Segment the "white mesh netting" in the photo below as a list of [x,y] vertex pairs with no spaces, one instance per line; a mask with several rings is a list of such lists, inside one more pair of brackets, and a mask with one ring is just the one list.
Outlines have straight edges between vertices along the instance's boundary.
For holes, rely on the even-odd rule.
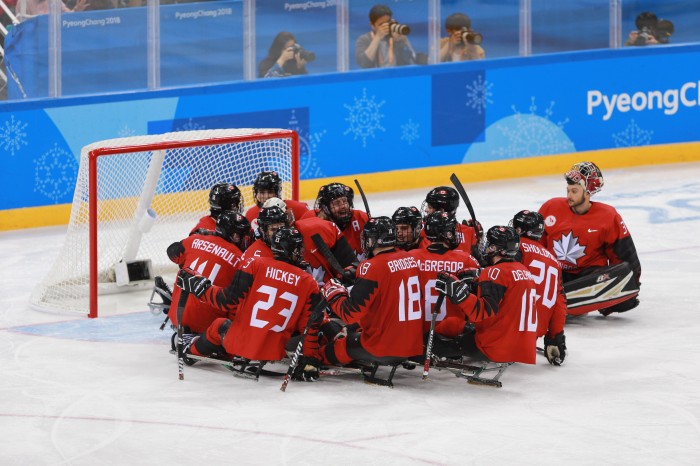
[[[36,286],[31,298],[31,305],[40,309],[89,313],[89,224],[95,220],[89,217],[89,155],[91,151],[115,148],[117,154],[97,156],[97,206],[98,282],[99,294],[127,291],[131,286],[116,287],[114,265],[124,257],[126,247],[135,254],[135,260],[151,259],[154,276],[174,273],[177,267],[167,258],[166,249],[173,242],[185,238],[201,217],[209,213],[208,194],[212,185],[218,182],[232,182],[243,192],[245,209],[253,205],[252,183],[261,171],[277,171],[283,181],[283,198],[292,199],[292,184],[293,132],[288,130],[237,129],[192,131],[115,139],[94,143],[83,148],[70,219],[65,241],[58,257],[43,281]],[[154,210],[157,218],[148,232],[142,233],[138,226],[146,208]],[[183,148],[163,148],[169,145],[185,143]]]

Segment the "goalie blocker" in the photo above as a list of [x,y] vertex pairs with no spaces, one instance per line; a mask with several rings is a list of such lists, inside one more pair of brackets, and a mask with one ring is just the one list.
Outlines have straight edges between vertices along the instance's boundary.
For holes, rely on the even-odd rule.
[[626,261],[618,264],[601,268],[594,272],[573,280],[564,283],[563,286],[567,302],[567,314],[572,315],[581,315],[593,311],[606,309],[628,300],[636,298],[640,290]]

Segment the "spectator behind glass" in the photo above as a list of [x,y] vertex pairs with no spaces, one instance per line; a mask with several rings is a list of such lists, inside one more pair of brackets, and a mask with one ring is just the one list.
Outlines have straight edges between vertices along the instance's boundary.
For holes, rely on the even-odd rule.
[[650,12],[644,12],[639,14],[635,20],[636,30],[630,33],[628,39],[625,43],[626,46],[640,46],[664,44],[669,44],[671,35],[674,33],[675,28],[671,21],[663,19],[658,19],[654,13]]
[[356,63],[363,68],[376,68],[408,65],[416,63],[416,55],[409,41],[406,36],[397,32],[391,32],[390,24],[393,22],[391,9],[384,5],[375,5],[370,9],[369,16],[371,31],[359,37],[356,42],[355,49]]
[[[48,14],[49,7],[48,0],[26,0],[26,9],[23,13],[18,1],[18,8],[20,8],[19,14],[23,16],[25,14],[29,16],[44,14]],[[89,0],[77,0],[73,8],[69,9],[61,0],[61,10],[63,13],[72,12],[78,12],[87,9],[90,4]]]
[[289,32],[279,32],[273,41],[268,51],[268,55],[261,61],[258,67],[258,78],[279,77],[293,75],[304,75],[308,73],[305,67],[307,61],[300,57],[301,47],[295,48],[296,40],[293,34]]
[[[445,26],[448,36],[440,39],[439,62],[454,62],[481,59],[485,59],[485,51],[480,45],[473,43],[475,40],[469,39],[465,42],[463,39],[463,32],[471,32],[471,20],[467,15],[460,13],[454,13],[447,17],[445,22]],[[479,33],[478,38],[482,37]]]

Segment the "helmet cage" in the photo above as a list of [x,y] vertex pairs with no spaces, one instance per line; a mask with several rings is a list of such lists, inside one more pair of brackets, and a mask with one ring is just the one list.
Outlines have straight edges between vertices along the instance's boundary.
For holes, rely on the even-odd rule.
[[282,224],[282,227],[290,227],[289,219],[285,211],[275,206],[271,207],[265,207],[260,210],[258,217],[258,233],[261,239],[269,246],[270,246],[271,239],[275,232],[268,234],[268,228],[273,225]]
[[[342,231],[352,219],[354,206],[354,192],[351,187],[340,183],[331,183],[320,188],[317,197],[314,208],[322,212],[337,225]],[[348,214],[340,217],[333,213],[330,206],[332,201],[342,197],[346,197],[349,207]]]
[[[421,231],[423,230],[423,224],[421,214],[417,207],[413,206],[409,207],[399,207],[392,216],[392,220],[397,228],[397,236],[396,245],[401,248],[407,250],[411,249],[419,240]],[[411,239],[408,241],[400,241],[398,237],[398,225],[406,225],[410,227],[412,232]]]
[[573,165],[571,169],[564,175],[568,184],[577,184],[583,187],[583,189],[591,195],[595,194],[601,190],[604,184],[604,180],[601,170],[592,162],[586,162],[585,161]]

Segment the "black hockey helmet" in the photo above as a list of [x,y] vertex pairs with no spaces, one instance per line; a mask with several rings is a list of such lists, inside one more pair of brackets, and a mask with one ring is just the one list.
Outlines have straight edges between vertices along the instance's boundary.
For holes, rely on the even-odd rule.
[[[320,187],[314,207],[322,212],[342,230],[343,230],[352,219],[354,204],[354,192],[352,188],[344,184],[335,182]],[[349,205],[348,211],[343,215],[338,215],[331,212],[330,205],[332,201],[345,196]]]
[[273,255],[276,259],[284,261],[303,268],[305,267],[304,256],[305,251],[304,246],[304,240],[302,235],[299,230],[293,227],[282,227],[273,234],[270,245]]
[[600,191],[604,184],[604,179],[601,170],[592,162],[588,162],[584,161],[576,164],[564,175],[568,185],[578,184],[582,186],[590,195],[592,195]]
[[511,221],[510,225],[515,229],[516,233],[520,236],[524,236],[537,242],[542,236],[544,232],[544,217],[538,212],[526,210],[522,210],[516,214]]
[[273,206],[271,207],[265,207],[261,208],[257,218],[258,228],[258,236],[269,246],[274,231],[268,232],[269,227],[273,225],[280,225],[284,227],[290,227],[289,220],[286,212],[277,206]]
[[235,184],[224,182],[219,182],[214,184],[209,193],[209,200],[211,215],[215,218],[223,211],[233,211],[239,213],[243,213],[244,207],[240,189]]
[[506,261],[514,261],[519,253],[520,242],[519,237],[514,228],[507,226],[493,226],[487,232],[482,241],[481,254],[484,259],[490,262],[492,257],[499,256]]
[[[408,250],[412,249],[418,241],[421,232],[423,228],[422,217],[420,212],[417,207],[413,206],[408,207],[399,207],[392,216],[392,220],[397,227],[397,246],[403,249]],[[403,241],[400,237],[398,225],[408,225],[411,229],[411,237]]]
[[275,193],[275,196],[281,198],[282,182],[278,173],[274,171],[261,171],[258,175],[253,185],[254,196],[257,196],[258,192],[262,190],[266,190]]
[[215,231],[217,235],[234,244],[242,251],[245,251],[250,242],[251,234],[251,227],[250,223],[245,216],[233,211],[224,211],[217,217],[216,227]]
[[425,210],[426,206],[430,206],[432,209],[444,211],[454,215],[459,205],[459,195],[455,188],[444,186],[439,186],[429,191],[423,204],[421,209],[424,215],[427,215]]
[[369,258],[373,256],[373,252],[376,247],[387,247],[396,245],[396,228],[392,220],[388,217],[384,216],[370,218],[365,224],[360,236],[361,247],[365,257]]
[[425,229],[426,237],[432,242],[444,242],[450,249],[454,249],[459,243],[457,235],[457,221],[453,214],[446,212],[436,211],[429,214],[425,220]]

